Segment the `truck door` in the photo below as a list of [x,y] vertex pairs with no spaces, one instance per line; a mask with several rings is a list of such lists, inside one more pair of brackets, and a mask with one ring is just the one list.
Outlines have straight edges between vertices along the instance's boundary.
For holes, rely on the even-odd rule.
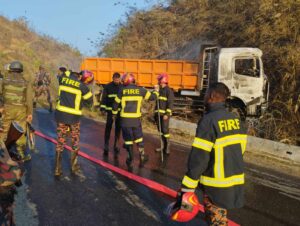
[[[261,100],[261,97],[263,97],[263,90],[264,80],[263,76],[262,63],[261,59],[257,56],[248,56],[244,57],[238,56],[233,58],[232,66],[232,70],[233,74],[232,79],[231,95],[238,97],[247,105],[248,110],[250,114],[255,114],[256,109],[256,105],[260,104]],[[249,105],[254,105],[254,109],[249,109]]]

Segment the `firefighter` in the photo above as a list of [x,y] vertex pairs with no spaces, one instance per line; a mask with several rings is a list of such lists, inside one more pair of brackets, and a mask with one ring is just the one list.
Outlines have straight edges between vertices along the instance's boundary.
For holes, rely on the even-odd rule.
[[[26,131],[26,124],[27,122],[31,123],[32,119],[32,90],[31,83],[25,80],[23,74],[23,66],[21,62],[17,61],[14,61],[9,64],[5,66],[9,73],[5,73],[3,79],[0,84],[0,94],[2,97],[4,110],[3,119],[3,124],[4,130],[1,136],[2,140],[6,140],[6,136],[11,124],[13,121],[17,122],[21,126],[24,131]],[[31,159],[30,154],[25,155],[26,142],[26,138],[23,134],[20,139],[16,142],[16,148],[18,153],[23,161],[27,161]]]
[[39,70],[36,74],[36,77],[34,83],[35,90],[35,94],[33,103],[33,107],[35,108],[37,103],[37,99],[41,96],[45,94],[47,98],[47,102],[49,103],[49,112],[52,112],[52,102],[50,92],[50,86],[51,82],[50,75],[48,74],[43,66],[39,66]]
[[158,95],[157,91],[151,93],[144,88],[138,87],[135,83],[134,74],[126,73],[122,76],[121,81],[123,85],[120,89],[117,96],[114,101],[113,106],[113,110],[112,112],[115,116],[118,112],[119,105],[121,109],[120,113],[121,121],[121,125],[124,142],[124,146],[128,152],[128,156],[126,162],[127,166],[130,167],[132,166],[133,156],[133,144],[136,143],[137,144],[140,156],[140,166],[142,167],[148,159],[148,155],[145,155],[142,129],[141,120],[141,107],[143,99],[148,100],[155,100]]
[[[113,81],[107,84],[104,88],[101,99],[100,107],[100,111],[107,114],[107,118],[106,122],[104,140],[105,140],[104,149],[104,155],[107,156],[109,151],[109,142],[112,126],[114,121],[113,120],[112,107],[114,100],[118,93],[120,88],[120,74],[116,72],[115,74],[114,72],[113,77],[112,76]],[[114,148],[114,153],[116,157],[119,152],[119,141],[121,129],[120,120],[120,114],[119,111],[115,119],[115,127]]]
[[164,153],[169,154],[170,154],[169,141],[170,136],[169,131],[169,124],[170,118],[172,114],[174,98],[174,94],[172,90],[168,85],[168,75],[166,74],[161,74],[157,77],[159,88],[159,96],[156,104],[155,111],[155,119],[157,126],[159,132],[161,132],[161,138],[163,146],[163,147],[156,149],[157,152],[163,151]]
[[[244,198],[243,194],[244,190],[244,167],[243,157],[246,147],[247,137],[245,128],[242,128],[240,119],[233,114],[227,111],[225,107],[225,100],[230,94],[228,87],[222,83],[213,83],[209,89],[205,97],[205,101],[208,111],[198,123],[196,134],[188,160],[188,170],[183,178],[181,190],[178,194],[177,198],[177,202],[174,206],[180,209],[182,198],[186,193],[193,193],[199,184],[203,193],[205,214],[209,225],[227,225],[227,209],[238,208],[243,207]],[[182,216],[174,211],[171,218],[178,221]]]
[[55,117],[57,124],[57,129],[58,143],[56,147],[55,168],[54,176],[58,176],[62,175],[61,165],[62,157],[62,153],[65,144],[68,131],[70,130],[72,139],[72,148],[73,150],[71,154],[71,172],[75,174],[80,173],[80,168],[77,162],[78,156],[79,147],[80,131],[80,120],[82,113],[82,100],[86,101],[90,104],[92,104],[92,94],[91,92],[84,82],[86,80],[78,81],[78,73],[72,72],[68,77],[63,75],[59,81],[59,95],[55,113]]

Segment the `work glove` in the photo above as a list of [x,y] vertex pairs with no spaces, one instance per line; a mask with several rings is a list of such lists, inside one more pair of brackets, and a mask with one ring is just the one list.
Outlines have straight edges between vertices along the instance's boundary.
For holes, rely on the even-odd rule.
[[174,208],[180,207],[182,203],[182,198],[185,193],[190,192],[195,192],[195,189],[181,188],[180,188],[177,193],[176,200],[176,204],[175,202]]

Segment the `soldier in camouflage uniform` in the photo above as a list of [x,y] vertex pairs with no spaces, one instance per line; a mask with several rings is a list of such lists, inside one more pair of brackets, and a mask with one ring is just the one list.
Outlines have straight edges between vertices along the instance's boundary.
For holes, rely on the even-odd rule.
[[[4,131],[1,135],[1,139],[4,140],[6,139],[6,135],[12,122],[15,121],[26,131],[26,123],[32,121],[32,90],[30,82],[26,81],[23,76],[23,65],[19,61],[15,61],[8,65],[8,73],[4,74],[2,81],[0,81],[0,95],[3,100],[4,108],[3,121]],[[26,141],[25,135],[21,135],[23,136],[16,142],[16,146],[17,150],[23,161],[26,161],[31,159],[30,155],[25,155]]]
[[37,100],[40,96],[45,95],[46,95],[48,103],[49,103],[49,112],[52,112],[52,102],[50,92],[50,84],[51,82],[50,75],[46,72],[44,67],[42,66],[39,67],[39,72],[37,72],[36,77],[34,83],[35,91],[35,95],[33,103],[33,106],[36,107]]
[[16,193],[15,185],[17,185],[17,182],[20,181],[21,175],[21,171],[19,168],[18,163],[14,162],[10,157],[6,148],[3,142],[0,142],[0,225],[15,225],[13,217],[13,210],[14,196]]

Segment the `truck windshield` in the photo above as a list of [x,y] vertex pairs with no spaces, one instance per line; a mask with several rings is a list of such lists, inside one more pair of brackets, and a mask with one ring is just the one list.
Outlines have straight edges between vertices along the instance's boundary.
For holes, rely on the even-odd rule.
[[242,58],[240,59],[235,59],[235,73],[241,75],[252,77],[259,77],[260,75],[260,63],[258,58]]

